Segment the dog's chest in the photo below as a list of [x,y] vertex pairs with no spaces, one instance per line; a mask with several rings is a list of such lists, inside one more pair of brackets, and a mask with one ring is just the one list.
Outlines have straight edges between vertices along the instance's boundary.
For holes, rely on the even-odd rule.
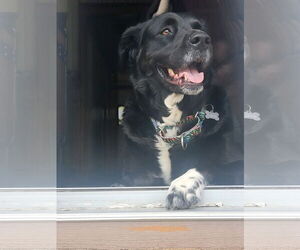
[[[164,125],[171,126],[171,128],[165,130],[165,137],[176,137],[179,129],[175,126],[177,122],[179,122],[182,116],[182,111],[178,107],[178,103],[181,102],[184,96],[180,94],[173,93],[166,97],[164,101],[165,106],[168,108],[169,115],[165,117],[162,117],[163,123],[157,125]],[[170,156],[169,149],[172,147],[157,135],[157,141],[155,145],[158,151],[158,160],[162,175],[161,177],[164,179],[165,183],[169,184],[171,180],[171,173],[172,169]]]
[[163,125],[172,126],[174,126],[175,127],[169,128],[171,129],[166,129],[165,135],[168,137],[172,137],[177,135],[178,129],[179,128],[175,126],[174,125],[180,121],[182,116],[182,112],[178,107],[178,102],[179,104],[182,100],[184,96],[180,94],[176,94],[174,93],[172,94],[171,94],[165,98],[164,103],[167,108],[169,112],[169,115],[165,117],[162,117],[163,123]]

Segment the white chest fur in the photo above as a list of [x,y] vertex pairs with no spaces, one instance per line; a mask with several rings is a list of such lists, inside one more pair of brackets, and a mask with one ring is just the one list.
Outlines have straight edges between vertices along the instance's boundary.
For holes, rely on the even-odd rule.
[[[162,177],[167,185],[168,184],[169,184],[171,180],[171,163],[170,156],[169,152],[170,146],[165,142],[158,136],[157,137],[157,141],[155,145],[158,150],[158,160],[162,173]],[[170,115],[166,117],[162,117],[163,123],[165,125],[174,125],[178,122],[179,122],[182,116],[182,111],[180,111],[177,105],[178,103],[182,101],[184,95],[172,93],[173,94],[171,94],[165,98],[164,103],[168,109]],[[177,134],[177,130],[176,128],[172,128],[167,131],[166,136],[170,137],[178,135]]]
[[166,125],[174,125],[178,122],[180,121],[182,115],[182,111],[179,110],[177,104],[183,100],[184,95],[172,93],[173,94],[168,95],[164,101],[165,104],[169,111],[169,116],[165,117],[162,118],[162,119]]

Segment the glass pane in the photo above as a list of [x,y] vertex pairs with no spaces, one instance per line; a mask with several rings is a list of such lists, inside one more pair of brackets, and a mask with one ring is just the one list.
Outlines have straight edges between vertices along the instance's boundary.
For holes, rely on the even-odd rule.
[[0,12],[0,187],[56,187],[56,182],[56,55],[56,6],[54,0],[40,1],[20,1],[0,1]]
[[[152,16],[157,7],[152,1],[82,1],[70,0],[61,2],[58,15],[58,102],[58,185],[63,187],[72,186],[153,185],[165,185],[158,163],[157,149],[143,146],[131,150],[132,142],[125,144],[119,112],[133,93],[133,86],[129,79],[129,73],[119,68],[118,47],[122,33],[129,27],[145,21]],[[206,22],[213,42],[214,52],[213,65],[215,72],[212,82],[215,96],[198,108],[200,112],[202,108],[212,109],[211,104],[221,102],[214,105],[215,112],[220,112],[221,121],[225,116],[222,110],[228,107],[227,114],[228,118],[220,131],[196,145],[197,137],[184,151],[180,144],[170,150],[172,164],[171,176],[173,180],[194,166],[200,169],[209,184],[242,184],[244,179],[243,170],[243,25],[243,2],[238,0],[232,1],[172,1],[172,12],[189,12]],[[148,139],[155,139],[155,130],[149,116],[141,120],[135,131],[139,134],[138,139],[142,138],[147,129],[152,133]],[[196,110],[185,110],[182,116],[195,115]],[[163,92],[165,87],[161,86],[159,92]],[[207,124],[217,124],[209,120]],[[222,103],[225,94],[228,98]],[[150,97],[150,93],[144,100]]]
[[245,120],[245,183],[249,185],[291,185],[300,183],[300,134],[299,130],[300,120],[298,113],[300,101],[298,94],[299,90],[300,36],[300,20],[299,16],[300,2],[292,0],[285,1],[275,0],[254,1],[250,0],[245,2],[245,44],[246,48],[245,77],[245,110],[247,116]]

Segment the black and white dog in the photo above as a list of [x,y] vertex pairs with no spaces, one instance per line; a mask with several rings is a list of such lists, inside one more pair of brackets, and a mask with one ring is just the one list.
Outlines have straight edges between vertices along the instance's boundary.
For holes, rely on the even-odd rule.
[[169,209],[184,209],[195,205],[201,198],[201,193],[205,185],[205,180],[202,170],[205,170],[205,174],[210,175],[213,169],[220,165],[220,160],[225,148],[224,135],[230,126],[228,115],[227,99],[224,91],[212,83],[212,71],[211,67],[212,55],[212,43],[204,22],[185,14],[166,13],[129,28],[123,33],[119,47],[120,61],[129,68],[130,80],[134,89],[134,94],[128,101],[125,107],[123,119],[123,129],[125,136],[125,144],[121,145],[123,152],[121,159],[123,167],[123,179],[127,185],[155,185],[170,184],[165,206]]

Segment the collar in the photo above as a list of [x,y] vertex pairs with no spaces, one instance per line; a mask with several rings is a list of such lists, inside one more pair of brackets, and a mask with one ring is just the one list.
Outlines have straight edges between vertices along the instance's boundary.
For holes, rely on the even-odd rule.
[[[182,148],[186,150],[188,143],[201,133],[202,129],[202,125],[204,121],[206,118],[206,112],[207,111],[203,110],[201,112],[197,112],[195,115],[191,115],[187,116],[178,122],[174,125],[168,125],[160,124],[155,120],[152,117],[151,120],[152,122],[157,134],[163,141],[167,143],[172,147],[177,144],[181,144]],[[169,129],[176,128],[176,127],[180,130],[184,124],[190,123],[196,120],[197,120],[196,124],[190,129],[174,137],[169,137],[165,136],[165,135]]]

